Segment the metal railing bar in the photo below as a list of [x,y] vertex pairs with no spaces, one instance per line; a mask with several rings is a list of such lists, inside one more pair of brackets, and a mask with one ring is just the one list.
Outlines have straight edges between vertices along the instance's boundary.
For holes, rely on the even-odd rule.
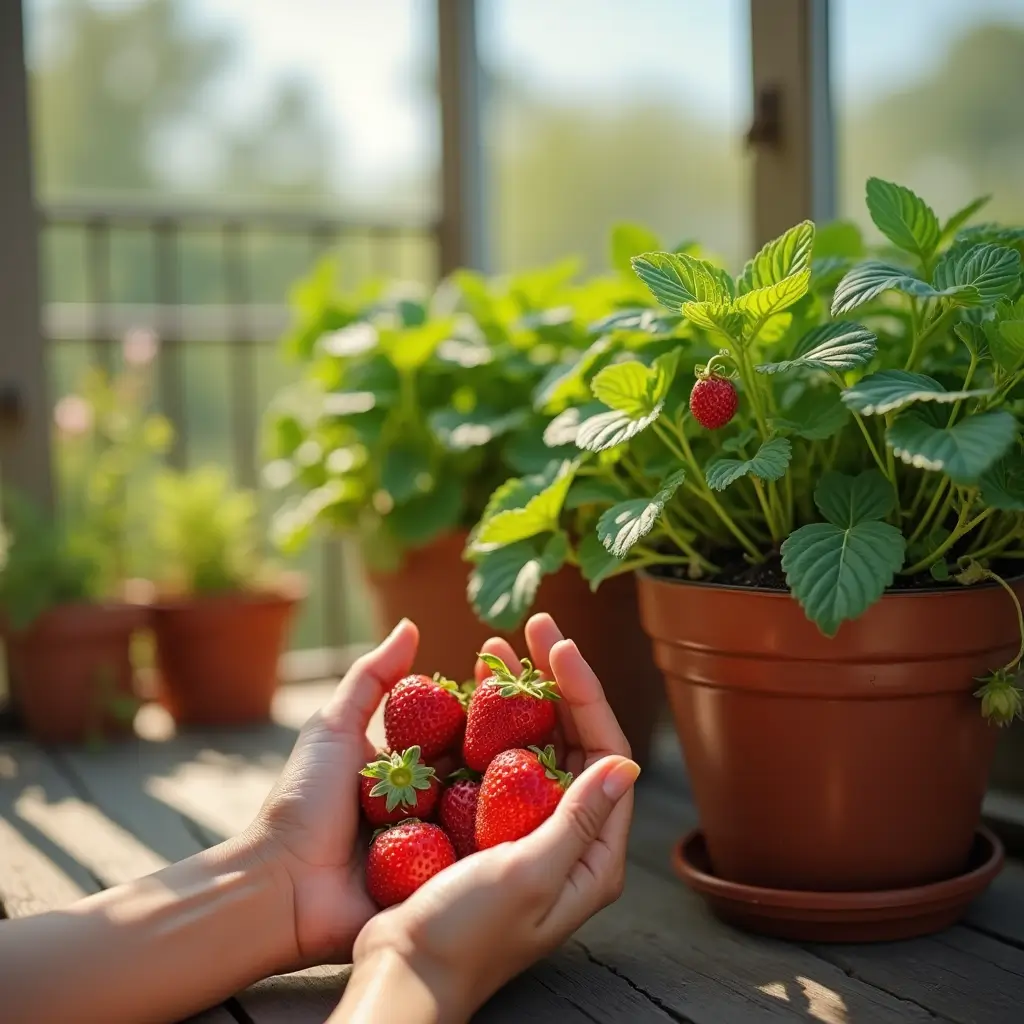
[[231,406],[237,476],[242,486],[253,488],[256,484],[255,422],[252,403],[257,387],[254,358],[248,341],[250,333],[247,314],[247,304],[249,296],[249,278],[247,265],[246,228],[237,222],[225,223],[222,233],[222,252],[226,301],[229,312],[228,337],[233,343],[229,357],[231,369]]
[[[156,323],[161,340],[180,336],[180,310],[178,299],[180,294],[178,238],[178,222],[169,219],[160,221],[154,225],[156,250],[155,257],[155,290],[162,317]],[[183,353],[180,346],[161,344],[159,360],[159,386],[163,411],[175,426],[175,437],[169,456],[170,464],[182,470],[187,460],[187,430],[184,385]]]
[[106,199],[98,201],[76,200],[44,203],[37,206],[37,216],[46,225],[73,225],[103,219],[113,226],[153,226],[171,221],[191,230],[203,227],[213,230],[232,224],[249,228],[272,228],[284,233],[305,235],[326,230],[336,234],[374,230],[388,235],[431,234],[436,232],[438,223],[436,219],[407,218],[392,220],[373,218],[348,218],[322,211],[256,206],[249,207],[193,206],[162,203],[149,203]]
[[92,311],[89,337],[97,364],[109,373],[112,369],[112,344],[115,336],[105,315],[111,303],[111,268],[110,224],[102,217],[95,217],[81,225],[85,232],[85,277],[90,307]]

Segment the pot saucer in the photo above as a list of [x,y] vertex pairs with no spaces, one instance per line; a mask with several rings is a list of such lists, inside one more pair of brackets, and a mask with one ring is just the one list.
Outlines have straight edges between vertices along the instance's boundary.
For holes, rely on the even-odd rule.
[[982,893],[1002,868],[1005,854],[1000,840],[985,827],[978,827],[967,868],[962,874],[940,882],[911,888],[865,892],[821,892],[769,889],[727,881],[713,875],[702,830],[693,830],[672,850],[673,869],[690,887],[703,896],[719,917],[741,928],[794,941],[823,942],[865,942],[902,940],[932,933],[954,924],[964,913],[972,900]]

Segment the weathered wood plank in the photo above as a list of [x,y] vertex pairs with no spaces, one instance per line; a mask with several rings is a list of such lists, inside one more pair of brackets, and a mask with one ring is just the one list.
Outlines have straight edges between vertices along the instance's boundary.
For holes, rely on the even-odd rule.
[[1024,864],[1018,861],[1008,860],[1003,870],[987,891],[975,900],[965,920],[967,925],[992,936],[1003,939],[1024,949]]
[[65,848],[37,828],[31,819],[38,816],[39,808],[76,800],[74,792],[39,750],[30,744],[13,741],[0,745],[0,902],[7,917],[16,918],[66,906],[85,895],[100,890],[99,882]]
[[585,925],[575,936],[592,959],[626,980],[667,1011],[695,1024],[755,1024],[813,1019],[831,1024],[850,1024],[861,1021],[873,1024],[908,1024],[935,1020],[935,1015],[909,1001],[891,995],[857,979],[801,947],[741,933],[714,919],[697,896],[681,885],[666,881],[637,865],[630,864],[625,894],[617,904]]
[[322,1024],[338,1004],[351,970],[349,966],[321,966],[290,974],[265,979],[236,996],[236,1001],[255,1024]]
[[906,942],[874,946],[844,946],[819,948],[817,952],[854,978],[930,1009],[959,1024],[1004,1024],[1021,1019],[1024,1011],[1024,952],[963,927],[956,927],[934,936]]
[[[104,887],[159,869],[165,861],[83,799],[45,752],[27,742],[12,741],[0,745],[0,900],[8,917],[14,918],[61,908]],[[215,1007],[189,1019],[188,1024],[235,1024],[235,1019],[222,1007]]]

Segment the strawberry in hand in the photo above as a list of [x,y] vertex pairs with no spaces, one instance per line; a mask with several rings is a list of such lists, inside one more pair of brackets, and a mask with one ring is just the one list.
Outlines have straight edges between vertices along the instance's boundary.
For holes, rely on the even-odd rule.
[[440,795],[440,783],[433,768],[424,764],[421,759],[421,749],[417,746],[412,746],[403,752],[383,755],[360,770],[360,802],[367,820],[374,826],[395,824],[411,817],[427,818],[432,813]]
[[476,851],[475,828],[480,781],[477,775],[467,769],[461,769],[448,778],[450,783],[442,795],[439,807],[438,816],[440,823],[448,834],[460,859]]
[[552,814],[572,780],[572,775],[557,769],[554,748],[549,745],[543,751],[536,747],[508,750],[496,756],[491,762],[481,783],[476,818],[476,846],[480,850],[527,836]]
[[437,826],[413,819],[407,819],[398,825],[384,830],[375,836],[370,847],[366,867],[366,879],[368,892],[377,905],[383,909],[403,901],[436,874],[455,863],[456,855],[451,843],[444,831]]
[[424,759],[430,761],[459,744],[466,721],[465,693],[457,684],[440,676],[412,675],[401,679],[391,690],[386,701],[384,713],[385,732],[389,747],[394,750],[401,750],[416,745],[420,747]]
[[561,698],[553,682],[541,679],[541,673],[535,670],[529,661],[522,661],[522,673],[515,677],[501,658],[489,653],[482,653],[479,657],[492,673],[479,684],[470,703],[463,750],[464,763],[474,771],[485,772],[492,759],[503,751],[547,744],[556,724],[555,702]]

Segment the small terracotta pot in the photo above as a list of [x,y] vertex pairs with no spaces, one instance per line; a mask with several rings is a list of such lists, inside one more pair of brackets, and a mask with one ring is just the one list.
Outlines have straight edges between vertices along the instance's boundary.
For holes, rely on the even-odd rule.
[[130,655],[131,634],[145,624],[149,610],[142,607],[123,604],[68,604],[47,610],[24,631],[8,631],[5,635],[13,699],[29,732],[37,740],[44,743],[78,743],[97,738],[110,738],[131,731],[131,716],[118,708],[118,698],[134,699],[134,681]]
[[[565,635],[572,638],[600,677],[636,759],[643,765],[648,757],[653,727],[660,702],[660,677],[651,657],[650,646],[640,626],[636,608],[636,584],[631,577],[613,577],[592,594],[576,569],[568,568],[543,580],[533,610],[550,612]],[[449,535],[424,548],[409,552],[401,569],[393,574],[368,574],[377,597],[382,633],[386,633],[404,616],[418,624],[421,642],[414,670],[431,674],[436,671],[460,680],[472,677],[476,653],[488,638],[500,632],[478,620],[465,595],[470,568],[462,559],[466,534]],[[528,656],[522,627],[505,635],[520,656]]]
[[867,891],[918,886],[950,878],[964,869],[972,845],[998,731],[982,719],[975,678],[1005,663],[1017,650],[1018,637],[1013,604],[999,587],[889,594],[855,621],[844,623],[833,640],[823,636],[789,594],[675,582],[645,575],[640,578],[640,618],[654,642],[655,658],[664,675],[714,873],[722,879],[766,888],[830,891]]
[[159,698],[179,725],[216,726],[267,721],[278,682],[278,665],[300,597],[292,594],[238,592],[200,597],[174,602],[161,602],[153,607],[152,623],[156,644],[157,682]]

